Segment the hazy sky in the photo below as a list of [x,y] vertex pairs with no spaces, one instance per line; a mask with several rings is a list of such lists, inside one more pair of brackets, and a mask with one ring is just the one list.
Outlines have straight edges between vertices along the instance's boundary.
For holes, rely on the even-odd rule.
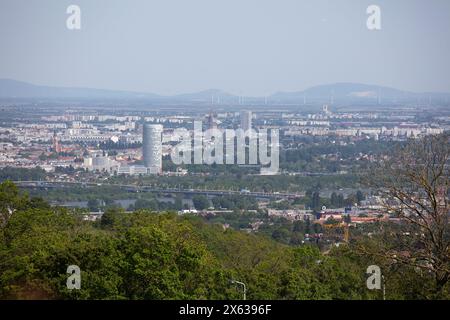
[[[450,0],[444,0],[163,0],[0,0],[0,78],[10,78],[45,85],[86,87],[128,90],[170,94],[217,88],[237,94],[254,95],[266,95],[278,91],[298,91],[314,85],[338,82],[358,82],[383,85],[414,91],[450,91]],[[366,26],[366,9],[371,3],[381,6],[382,31],[369,31]],[[73,31],[66,29],[66,9],[72,3],[81,7],[81,30]]]

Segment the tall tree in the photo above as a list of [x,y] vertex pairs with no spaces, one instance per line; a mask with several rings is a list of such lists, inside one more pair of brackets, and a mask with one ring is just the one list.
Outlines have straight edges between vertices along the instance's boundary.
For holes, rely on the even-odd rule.
[[317,191],[315,191],[312,196],[311,206],[313,210],[319,210],[320,208],[320,193]]
[[29,201],[28,197],[20,195],[17,186],[11,181],[8,180],[0,184],[0,227],[5,227],[8,223],[12,215],[20,208],[24,208],[28,205]]
[[436,287],[436,293],[440,292],[449,281],[450,275],[450,246],[449,203],[448,199],[450,182],[449,177],[450,137],[447,133],[439,136],[430,136],[417,140],[411,141],[399,149],[390,159],[379,165],[371,175],[371,182],[383,192],[383,203],[385,211],[402,219],[405,223],[406,233],[397,237],[396,241],[382,252],[384,256],[395,262],[404,264],[425,270],[434,276]]
[[194,207],[198,210],[203,210],[208,208],[209,206],[209,201],[206,196],[200,195],[195,195],[192,200],[193,200]]

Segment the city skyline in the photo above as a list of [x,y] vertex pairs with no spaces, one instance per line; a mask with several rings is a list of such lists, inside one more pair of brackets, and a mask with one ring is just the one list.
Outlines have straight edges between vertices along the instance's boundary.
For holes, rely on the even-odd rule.
[[[302,312],[308,300],[341,301],[383,301],[450,300],[450,18],[450,0],[164,0],[0,0],[0,234],[0,302],[17,300],[112,301],[140,300],[142,307],[172,317],[227,317],[278,318],[292,306]],[[322,311],[317,302],[310,305],[314,314]]]

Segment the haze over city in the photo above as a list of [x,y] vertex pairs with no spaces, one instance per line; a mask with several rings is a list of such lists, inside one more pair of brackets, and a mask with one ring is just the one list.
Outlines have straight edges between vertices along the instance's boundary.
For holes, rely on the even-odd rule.
[[[161,94],[178,94],[215,88],[238,95],[265,96],[280,91],[300,91],[312,86],[340,82],[355,82],[393,87],[402,90],[421,92],[432,91],[450,92],[449,71],[450,39],[444,31],[450,28],[450,2],[443,0],[434,1],[431,7],[427,1],[389,1],[381,0],[376,3],[381,9],[381,30],[368,31],[366,9],[373,1],[345,0],[341,1],[251,0],[209,1],[205,0],[137,1],[48,1],[3,0],[0,5],[0,38],[2,42],[2,57],[0,61],[0,77],[30,82],[39,85],[125,90]],[[67,30],[66,25],[66,7],[76,3],[81,9],[81,30]]]
[[[102,307],[102,313],[120,311],[162,314],[169,319],[201,318],[286,319],[311,308],[314,316],[334,320],[338,309],[348,316],[364,316],[342,300],[381,300],[376,306],[366,304],[371,315],[381,319],[386,316],[384,300],[402,300],[401,311],[432,310],[436,307],[407,300],[450,300],[450,1],[444,0],[298,0],[0,0],[0,309],[4,312],[5,300],[93,300],[121,300],[117,307]],[[129,311],[124,300],[144,300]],[[324,307],[305,300],[332,300]],[[24,309],[13,303],[11,313],[17,316]],[[79,303],[68,307],[76,311]]]

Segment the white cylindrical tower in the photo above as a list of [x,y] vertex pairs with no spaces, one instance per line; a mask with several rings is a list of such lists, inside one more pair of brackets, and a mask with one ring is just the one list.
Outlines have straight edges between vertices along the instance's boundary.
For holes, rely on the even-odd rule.
[[158,125],[144,124],[143,131],[143,155],[144,165],[148,170],[149,174],[158,174],[162,172],[162,139],[163,125]]

